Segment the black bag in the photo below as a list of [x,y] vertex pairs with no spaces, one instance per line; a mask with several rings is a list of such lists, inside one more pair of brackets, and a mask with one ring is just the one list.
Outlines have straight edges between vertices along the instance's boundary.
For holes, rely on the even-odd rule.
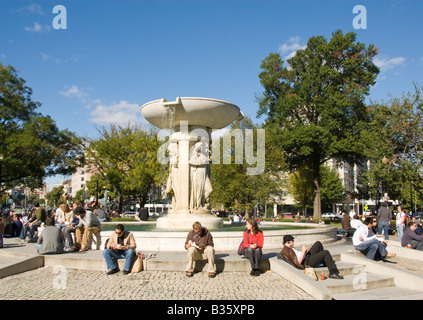
[[282,252],[279,252],[277,255],[277,259],[283,260],[283,261],[287,262],[287,261],[283,255]]
[[[243,255],[246,248],[245,246],[244,248],[243,241],[244,240],[242,240],[239,246],[238,251],[237,250],[238,255]],[[249,233],[247,233],[247,239],[249,239]],[[247,232],[249,231],[244,231]]]

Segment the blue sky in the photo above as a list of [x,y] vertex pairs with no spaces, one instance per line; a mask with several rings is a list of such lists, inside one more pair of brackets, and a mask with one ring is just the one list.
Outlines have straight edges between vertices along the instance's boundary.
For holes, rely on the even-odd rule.
[[[413,81],[423,85],[423,22],[423,0],[320,1],[246,0],[163,0],[159,1],[111,0],[33,0],[0,0],[0,61],[6,65],[13,65],[33,90],[33,99],[43,103],[38,112],[52,117],[60,129],[68,128],[79,135],[93,138],[97,136],[96,128],[113,123],[125,124],[129,121],[142,125],[146,123],[140,112],[141,105],[152,100],[163,98],[172,101],[179,96],[191,96],[221,99],[238,105],[244,113],[259,124],[263,119],[256,119],[257,103],[254,97],[262,91],[258,77],[261,61],[272,52],[278,52],[285,58],[304,46],[310,37],[322,35],[329,39],[335,30],[356,31],[358,41],[379,46],[380,52],[375,61],[382,69],[376,84],[372,89],[369,99],[376,100],[387,99],[389,93],[399,97],[403,92],[414,91]],[[353,19],[358,15],[353,13],[355,5],[364,5],[367,15],[367,29],[353,29]],[[59,14],[51,12],[57,4],[66,7],[66,29],[54,29],[53,21]]]

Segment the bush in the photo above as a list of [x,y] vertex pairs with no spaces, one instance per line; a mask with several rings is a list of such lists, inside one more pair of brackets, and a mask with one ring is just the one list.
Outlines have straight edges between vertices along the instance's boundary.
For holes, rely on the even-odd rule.
[[116,217],[114,218],[113,218],[109,221],[112,222],[130,222],[137,221],[136,219],[132,218],[124,218]]

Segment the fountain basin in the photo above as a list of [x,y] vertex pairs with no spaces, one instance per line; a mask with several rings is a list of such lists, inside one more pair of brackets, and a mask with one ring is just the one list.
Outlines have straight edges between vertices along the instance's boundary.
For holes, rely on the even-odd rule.
[[[141,106],[141,112],[147,121],[153,125],[161,129],[165,129],[171,127],[179,127],[181,121],[187,121],[189,126],[198,126],[207,127],[213,129],[220,129],[226,127],[234,121],[242,119],[244,115],[236,105],[222,100],[208,98],[194,97],[179,97],[173,102],[169,102],[165,99],[160,99],[149,102]],[[163,120],[168,116],[169,108],[172,108],[172,115],[171,124],[167,123]]]
[[[274,249],[277,251],[282,249],[282,241],[284,235],[289,234],[294,235],[296,247],[303,245],[311,246],[316,240],[322,242],[322,244],[335,242],[337,238],[337,227],[330,225],[309,224],[303,223],[300,225],[297,223],[275,222],[261,222],[259,227],[263,227],[264,241],[264,249]],[[146,251],[185,251],[184,245],[188,231],[132,231],[137,245],[137,250]],[[215,250],[220,252],[223,251],[236,251],[243,237],[243,231],[210,231],[213,237]],[[277,225],[295,227],[295,229],[267,230],[264,227],[269,226],[279,226]],[[114,231],[102,231],[101,234],[103,243]],[[297,228],[300,226],[307,228]],[[111,224],[116,225],[116,223]]]

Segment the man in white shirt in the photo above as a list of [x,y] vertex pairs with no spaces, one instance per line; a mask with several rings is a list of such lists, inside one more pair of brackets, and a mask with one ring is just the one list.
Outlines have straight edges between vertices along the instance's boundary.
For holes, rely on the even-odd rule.
[[360,251],[369,259],[375,260],[376,254],[378,253],[382,259],[387,258],[391,258],[396,255],[392,253],[388,253],[384,244],[388,244],[386,240],[378,239],[383,235],[374,235],[368,238],[368,233],[370,228],[372,228],[373,218],[368,216],[365,220],[363,225],[358,228],[355,232],[353,236],[353,244],[356,250]]
[[359,229],[360,226],[363,226],[363,223],[362,223],[357,215],[355,215],[354,218],[352,218],[350,222],[351,228],[355,229],[355,230]]

